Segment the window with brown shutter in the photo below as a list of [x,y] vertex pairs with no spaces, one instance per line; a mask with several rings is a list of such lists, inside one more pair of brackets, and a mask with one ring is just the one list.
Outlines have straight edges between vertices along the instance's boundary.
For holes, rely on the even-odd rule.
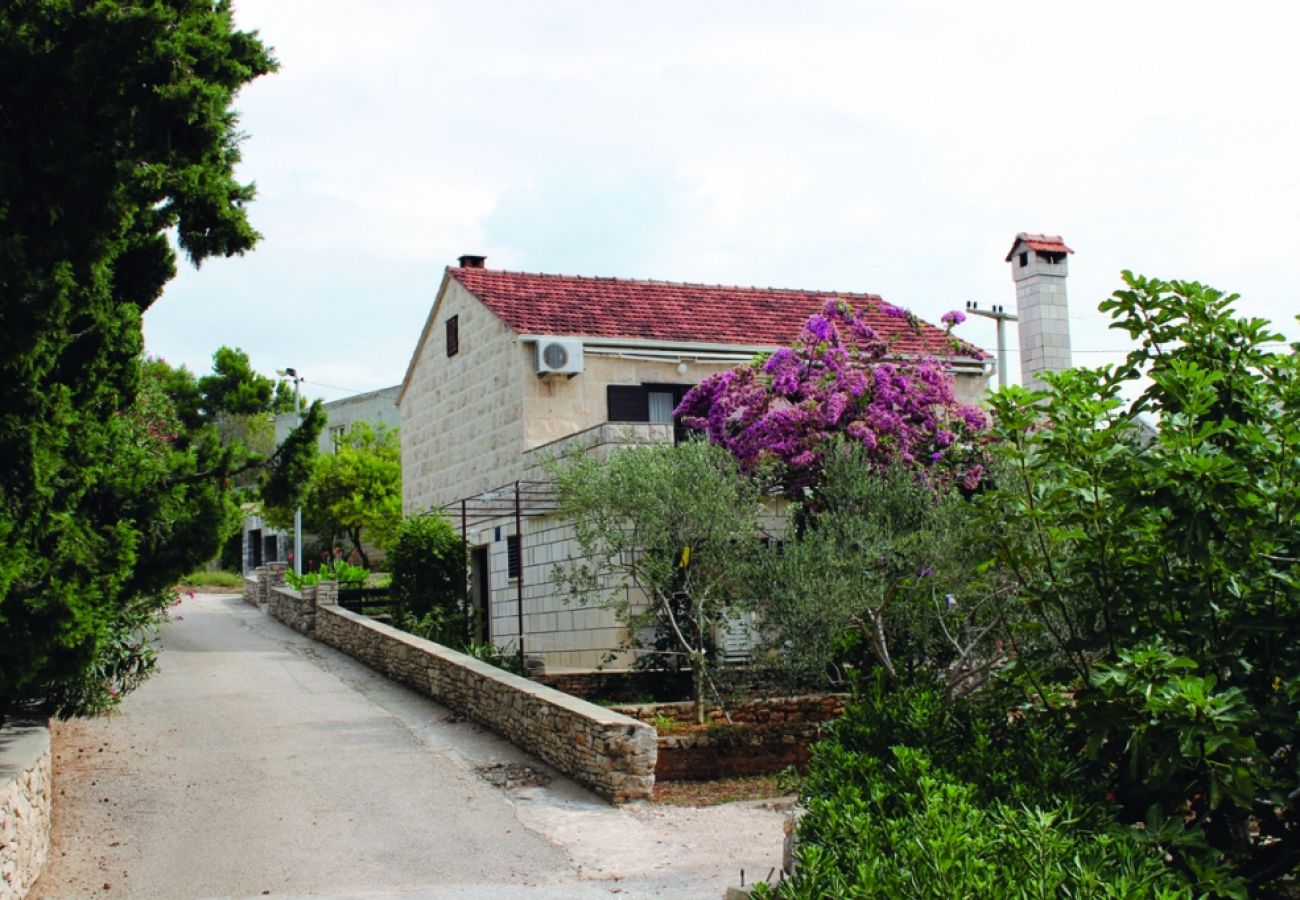
[[671,414],[693,385],[669,384],[643,384],[639,385],[607,385],[608,422],[644,422],[674,423],[674,441],[679,442],[685,439],[688,430]]
[[647,391],[640,385],[608,385],[607,390],[608,412],[608,422],[647,422],[649,416]]
[[446,321],[446,352],[448,357],[452,357],[458,353],[458,316],[451,316]]

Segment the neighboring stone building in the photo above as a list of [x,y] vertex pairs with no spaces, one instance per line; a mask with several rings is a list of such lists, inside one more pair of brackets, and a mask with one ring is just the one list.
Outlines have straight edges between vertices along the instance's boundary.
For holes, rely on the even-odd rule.
[[979,360],[950,356],[945,331],[925,324],[917,335],[880,311],[881,299],[876,295],[719,286],[507,272],[485,268],[483,256],[463,256],[459,266],[447,269],[399,390],[404,514],[443,510],[463,533],[470,552],[471,583],[478,613],[477,638],[503,645],[522,643],[527,654],[543,654],[548,668],[596,666],[627,637],[610,611],[568,605],[550,584],[553,567],[573,553],[572,527],[553,515],[554,498],[541,467],[545,459],[573,450],[601,454],[621,445],[672,441],[680,434],[671,414],[685,391],[708,375],[794,341],[806,318],[836,296],[870,312],[873,327],[895,339],[898,353],[939,355],[949,358],[963,402],[975,402],[987,388],[988,368]]
[[[383,388],[324,403],[322,407],[327,415],[327,423],[318,440],[318,451],[323,454],[333,453],[339,441],[354,422],[363,421],[377,427],[382,426],[389,429],[399,428],[399,415],[396,403],[400,385]],[[297,424],[297,416],[293,413],[284,413],[276,416],[275,429],[277,445],[284,440]]]
[[[392,429],[398,428],[399,419],[396,401],[400,385],[388,387],[321,404],[327,416],[327,422],[318,440],[318,451],[323,454],[333,453],[341,436],[358,420]],[[249,504],[242,527],[243,571],[250,575],[257,566],[270,561],[284,561],[293,546],[293,535],[271,528],[258,514],[256,504]],[[279,446],[297,424],[297,414],[290,412],[275,417],[275,441]]]

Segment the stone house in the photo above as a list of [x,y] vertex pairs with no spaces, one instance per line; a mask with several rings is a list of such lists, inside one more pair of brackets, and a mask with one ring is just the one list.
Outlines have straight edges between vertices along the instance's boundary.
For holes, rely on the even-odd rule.
[[[873,310],[872,325],[883,334],[895,336],[900,353],[947,355],[946,333],[930,324],[914,335],[880,311],[881,298],[873,295],[521,273],[487,269],[482,256],[462,256],[458,266],[447,268],[399,389],[404,515],[442,511],[467,541],[478,640],[522,648],[551,671],[599,666],[628,636],[608,610],[570,605],[552,585],[552,569],[574,553],[572,526],[554,516],[554,498],[541,465],[546,459],[577,449],[598,455],[628,444],[674,441],[681,434],[671,415],[686,390],[710,374],[792,342],[807,318],[832,298],[842,297],[859,309]],[[975,402],[987,388],[988,364],[968,358],[948,356],[963,402]]]

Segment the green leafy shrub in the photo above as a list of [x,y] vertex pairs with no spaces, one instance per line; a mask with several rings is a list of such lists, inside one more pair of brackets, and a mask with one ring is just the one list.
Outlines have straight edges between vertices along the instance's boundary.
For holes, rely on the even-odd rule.
[[317,584],[323,581],[333,581],[345,586],[358,587],[364,585],[370,576],[369,570],[349,563],[342,559],[332,558],[323,562],[316,570],[298,575],[291,570],[285,572],[286,583],[298,591],[304,586]]
[[918,673],[943,679],[948,694],[959,697],[979,688],[1002,655],[994,646],[1011,603],[994,574],[979,568],[986,554],[971,504],[958,489],[923,482],[906,466],[873,467],[871,457],[854,444],[836,441],[823,452],[819,482],[792,505],[780,552],[760,554],[754,593],[770,652],[760,657],[777,678],[819,688],[847,668],[884,670],[890,678],[905,682]]
[[1137,830],[1118,827],[1100,808],[1080,800],[1087,787],[1069,754],[1050,733],[1021,718],[997,714],[964,701],[950,702],[939,684],[896,687],[878,672],[865,685],[861,696],[831,728],[832,738],[817,745],[801,792],[806,811],[799,823],[798,867],[793,881],[759,889],[760,897],[1008,897],[1192,897],[1192,891],[1161,861],[1163,850]]
[[519,652],[511,646],[502,647],[490,642],[486,643],[471,642],[463,645],[462,652],[476,659],[490,664],[513,674],[524,675],[525,671]]
[[119,610],[105,628],[96,654],[88,669],[71,676],[54,680],[47,687],[45,701],[48,711],[62,718],[107,714],[117,708],[125,696],[145,681],[155,671],[157,658],[156,640],[159,627],[167,618],[168,607],[177,599],[171,591],[133,599]]
[[958,897],[1041,898],[1141,897],[1190,898],[1194,895],[1136,834],[1103,822],[1091,822],[1069,802],[1030,806],[982,799],[980,790],[940,769],[924,751],[899,745],[885,758],[853,753],[835,745],[815,762],[820,784],[836,783],[833,792],[808,798],[800,824],[796,874],[791,881],[759,891],[758,896],[797,898],[895,897],[944,899]]
[[408,517],[402,523],[388,557],[395,620],[413,624],[422,622],[428,639],[453,647],[463,646],[468,638],[469,621],[465,555],[462,540],[445,518],[430,515]]
[[1045,720],[1086,740],[1090,771],[1118,801],[1124,821],[1185,831],[1172,852],[1191,873],[1208,873],[1225,862],[1258,894],[1300,865],[1300,504],[1300,344],[1281,350],[1282,337],[1263,320],[1236,317],[1233,296],[1196,283],[1159,281],[1125,274],[1126,286],[1101,306],[1136,345],[1123,364],[1051,375],[1043,394],[1008,388],[991,399],[1004,474],[982,498],[988,544],[1016,579],[1016,594],[1026,615],[1010,640],[1037,644],[1010,669]]

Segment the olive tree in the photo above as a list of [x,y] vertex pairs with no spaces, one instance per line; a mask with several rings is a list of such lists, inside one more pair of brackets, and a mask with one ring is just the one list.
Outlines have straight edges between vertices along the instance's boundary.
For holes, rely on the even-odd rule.
[[555,580],[577,601],[599,603],[613,610],[631,632],[657,623],[673,636],[675,649],[691,662],[696,721],[704,722],[704,703],[710,668],[716,662],[711,651],[711,629],[723,621],[727,611],[746,602],[745,573],[759,544],[760,496],[754,481],[742,475],[732,454],[702,440],[680,444],[627,448],[614,451],[606,462],[589,456],[566,460],[556,467],[559,516],[573,522],[579,554],[555,568]]

